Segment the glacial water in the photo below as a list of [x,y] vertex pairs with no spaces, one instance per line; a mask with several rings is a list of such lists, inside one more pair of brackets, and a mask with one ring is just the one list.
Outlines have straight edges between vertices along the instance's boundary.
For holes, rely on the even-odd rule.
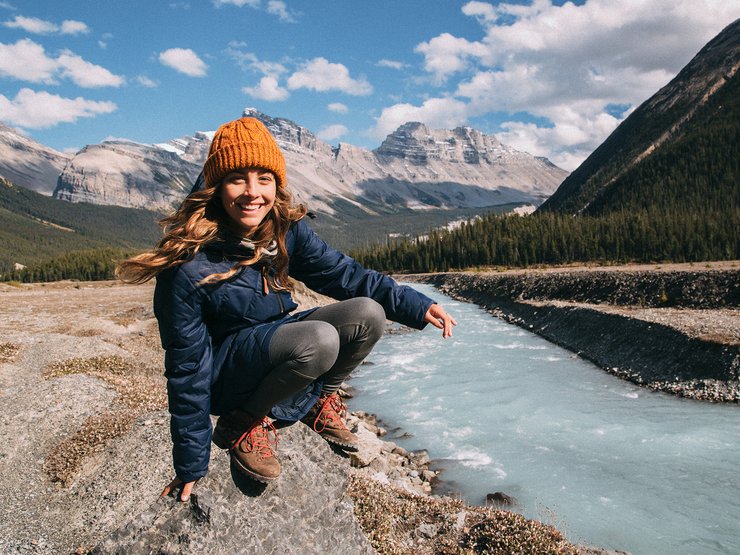
[[444,305],[459,321],[452,338],[443,341],[440,332],[429,325],[424,331],[385,336],[350,382],[359,391],[349,407],[377,413],[388,428],[398,427],[411,437],[393,440],[407,449],[426,449],[442,470],[442,480],[471,504],[483,504],[487,492],[501,491],[517,498],[516,511],[556,526],[573,542],[629,551],[636,555],[740,553],[740,406],[714,405],[651,392],[610,376],[591,363],[524,330],[501,321],[472,304],[454,301],[428,286],[413,285]]

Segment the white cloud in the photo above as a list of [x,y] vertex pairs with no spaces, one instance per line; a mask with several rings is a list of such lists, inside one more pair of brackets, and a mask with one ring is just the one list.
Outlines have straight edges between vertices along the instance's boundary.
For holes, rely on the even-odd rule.
[[274,77],[264,76],[256,87],[243,87],[241,91],[255,98],[268,101],[282,101],[287,99],[290,94],[288,90],[279,86],[277,79]]
[[38,18],[21,16],[16,16],[13,20],[4,22],[3,25],[9,28],[18,28],[30,33],[39,34],[51,34],[58,31],[58,26],[53,23]]
[[154,88],[158,87],[158,83],[155,81],[144,75],[138,75],[136,78],[136,82],[140,85],[147,88]]
[[401,70],[408,66],[402,62],[398,61],[391,60],[385,59],[381,59],[375,64],[379,67],[384,67],[399,70]]
[[114,74],[102,67],[86,61],[79,56],[65,49],[60,55],[57,60],[60,70],[60,76],[69,78],[79,86],[87,88],[110,87],[119,87],[125,83],[124,78]]
[[242,50],[247,45],[242,42],[232,41],[226,50],[226,54],[236,61],[243,70],[248,71],[255,71],[266,76],[278,76],[288,71],[286,67],[281,63],[268,61],[259,59],[256,54]]
[[110,86],[115,87],[123,85],[125,81],[123,77],[116,75],[104,68],[86,61],[79,56],[68,50],[63,50],[56,59],[48,56],[42,46],[29,39],[22,39],[13,44],[6,44],[0,43],[0,76],[36,83],[55,84],[59,78],[68,78],[80,87],[93,88]]
[[433,98],[427,100],[420,106],[415,106],[407,103],[397,104],[382,110],[381,114],[377,119],[375,128],[370,133],[377,139],[381,139],[394,131],[403,124],[412,121],[425,123],[433,128],[446,129],[453,128],[465,123],[467,119],[467,104],[453,98]]
[[433,75],[436,83],[441,84],[452,74],[466,69],[469,63],[468,58],[481,58],[487,56],[487,49],[485,45],[478,42],[471,42],[466,39],[455,37],[448,33],[444,33],[428,41],[417,45],[415,51],[423,54],[425,58],[424,68]]
[[0,43],[0,76],[3,76],[30,82],[52,84],[56,82],[55,77],[58,67],[56,60],[48,57],[42,46],[29,39],[22,39],[13,44],[6,44]]
[[38,92],[25,88],[20,90],[12,100],[0,94],[0,119],[14,125],[31,129],[39,129],[52,127],[62,123],[72,123],[81,118],[87,118],[116,111],[117,107],[114,102],[88,100],[81,97],[73,98],[66,98],[43,91]]
[[289,11],[285,2],[281,0],[268,0],[267,7],[267,12],[271,14],[276,15],[283,21],[290,22],[295,22],[296,20],[295,15]]
[[325,141],[332,141],[337,139],[348,133],[348,129],[343,125],[337,124],[327,126],[322,129],[317,133],[317,137]]
[[[381,136],[405,114],[430,124],[445,118],[433,108],[435,99],[440,106],[456,101],[453,120],[461,121],[493,112],[506,113],[528,112],[533,118],[507,122],[499,136],[503,142],[547,157],[571,170],[610,134],[620,120],[606,112],[610,103],[635,107],[668,82],[691,58],[697,51],[726,25],[740,16],[740,4],[713,0],[590,0],[581,6],[568,2],[559,7],[549,0],[534,0],[530,5],[471,1],[462,6],[462,12],[478,21],[486,35],[479,41],[444,33],[419,44],[415,50],[424,56],[424,67],[436,85],[450,84],[451,90],[418,106],[400,104],[384,109],[378,120],[374,135]],[[532,119],[549,122],[540,126],[528,122]]]
[[327,109],[333,112],[337,113],[344,114],[348,113],[348,108],[345,104],[336,102],[335,103],[331,103],[327,105]]
[[51,22],[33,17],[17,16],[12,20],[4,22],[3,25],[10,28],[18,28],[30,33],[39,34],[66,34],[71,35],[88,33],[90,28],[83,22],[72,20],[66,20],[62,22],[61,26]]
[[207,65],[198,56],[193,50],[180,48],[171,48],[160,53],[159,60],[162,64],[170,67],[183,74],[193,77],[204,77],[207,72]]
[[213,0],[214,5],[217,7],[224,5],[234,5],[240,7],[247,5],[251,7],[259,7],[260,3],[260,0]]
[[291,75],[287,82],[288,88],[293,90],[303,88],[322,92],[337,90],[352,95],[370,95],[374,89],[364,78],[356,79],[351,78],[348,69],[342,64],[330,62],[321,56],[308,62],[298,71]]
[[66,20],[62,22],[60,30],[61,34],[68,34],[72,35],[81,34],[86,34],[90,31],[87,25],[83,22],[72,20]]

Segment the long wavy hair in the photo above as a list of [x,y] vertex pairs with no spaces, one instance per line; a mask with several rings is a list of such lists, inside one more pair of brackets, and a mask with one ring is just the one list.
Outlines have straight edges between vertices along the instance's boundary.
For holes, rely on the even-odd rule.
[[[183,202],[176,212],[160,221],[164,231],[163,237],[154,249],[120,262],[116,269],[116,276],[124,282],[138,284],[147,282],[164,270],[184,263],[193,258],[205,244],[222,238],[227,235],[231,222],[222,204],[220,194],[221,188],[220,184],[191,194]],[[306,210],[303,205],[293,205],[291,193],[284,187],[277,186],[274,206],[258,226],[251,230],[245,238],[254,243],[254,255],[250,258],[238,260],[228,271],[207,276],[199,284],[213,283],[230,279],[246,266],[260,264],[263,276],[274,290],[291,290],[292,286],[287,274],[289,262],[285,238],[291,225],[305,216]],[[266,251],[274,239],[277,245],[277,255],[269,256]]]

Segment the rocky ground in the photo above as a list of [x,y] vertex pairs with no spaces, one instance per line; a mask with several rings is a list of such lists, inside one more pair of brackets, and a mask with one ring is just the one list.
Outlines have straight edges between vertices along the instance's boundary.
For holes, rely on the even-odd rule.
[[[468,507],[457,500],[428,495],[435,477],[425,452],[410,453],[381,437],[385,434],[373,415],[355,413],[349,418],[363,441],[359,453],[349,458],[333,451],[303,424],[280,429],[279,453],[285,470],[279,481],[264,488],[244,480],[230,468],[227,455],[213,449],[209,475],[199,482],[189,504],[157,497],[172,477],[162,355],[151,307],[152,286],[125,286],[111,282],[68,283],[0,286],[0,552],[5,553],[363,553],[584,553],[586,549],[573,547],[554,528],[493,507]],[[304,306],[327,301],[305,291],[299,296]]]
[[740,403],[740,262],[651,266],[589,267],[491,272],[463,272],[416,276],[408,278],[433,283],[453,297],[476,303],[503,319],[536,333],[594,362],[608,372],[648,388],[694,399],[716,402]]

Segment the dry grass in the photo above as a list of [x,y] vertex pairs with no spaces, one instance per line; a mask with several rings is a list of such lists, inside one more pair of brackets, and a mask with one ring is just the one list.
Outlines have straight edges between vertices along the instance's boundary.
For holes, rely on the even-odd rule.
[[166,408],[167,402],[164,381],[159,370],[139,367],[122,357],[113,355],[70,359],[47,366],[42,373],[43,378],[50,379],[72,374],[86,374],[100,379],[109,385],[119,394],[117,401],[122,407],[108,410],[101,414],[90,417],[80,429],[50,450],[43,467],[53,482],[60,482],[65,486],[69,485],[81,468],[87,458],[102,451],[111,440],[126,433],[134,420],[142,414]]
[[466,554],[511,555],[523,554],[562,555],[579,553],[578,548],[569,542],[554,528],[536,521],[526,519],[518,514],[488,507],[471,507],[458,500],[447,498],[435,498],[420,496],[359,476],[352,476],[347,492],[353,498],[355,515],[376,550],[383,555],[462,555]]
[[16,344],[12,343],[2,343],[0,346],[0,363],[9,363],[14,361],[16,356],[20,350],[20,346]]

